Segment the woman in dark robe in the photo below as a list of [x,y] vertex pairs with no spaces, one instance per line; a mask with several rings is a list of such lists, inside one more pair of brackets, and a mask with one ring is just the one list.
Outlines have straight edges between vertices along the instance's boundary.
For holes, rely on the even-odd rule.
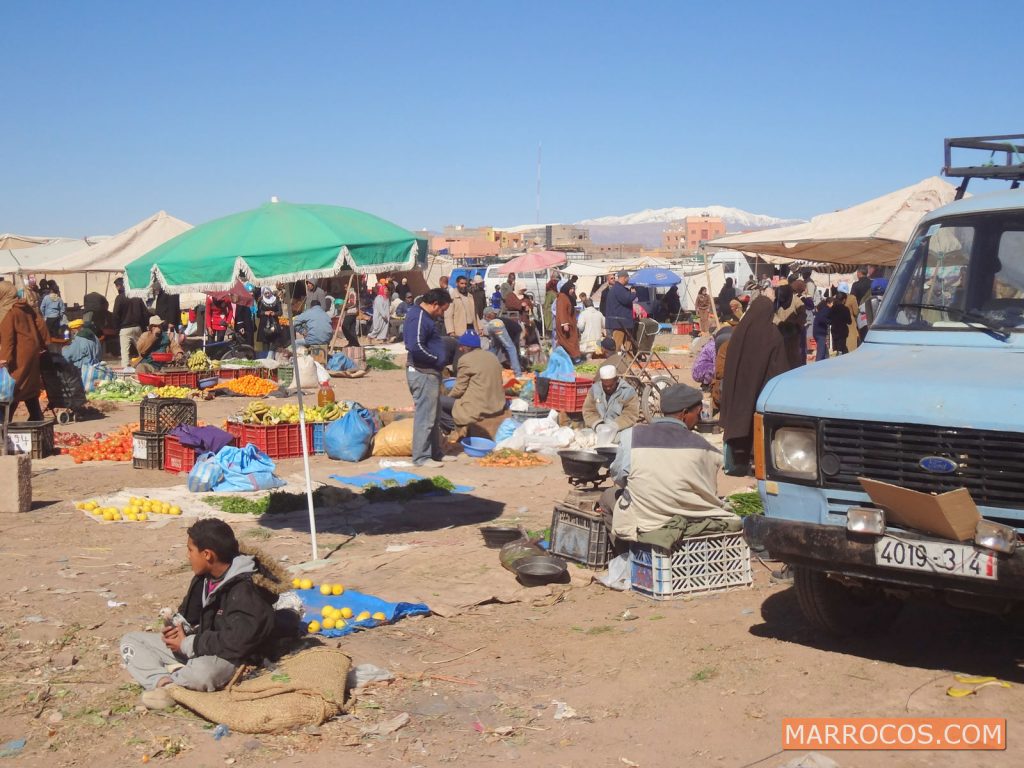
[[724,434],[727,474],[747,474],[753,445],[753,421],[757,400],[764,386],[772,378],[790,369],[782,335],[773,323],[774,308],[772,299],[762,296],[752,301],[741,321],[733,331],[728,344],[721,387],[721,423]]
[[562,347],[574,362],[578,363],[582,361],[579,343],[579,330],[577,324],[575,309],[576,303],[575,287],[571,281],[567,281],[563,286],[556,299],[556,324],[555,328],[557,344]]
[[730,276],[725,282],[717,297],[717,309],[719,317],[728,315],[729,303],[738,296],[732,280]]

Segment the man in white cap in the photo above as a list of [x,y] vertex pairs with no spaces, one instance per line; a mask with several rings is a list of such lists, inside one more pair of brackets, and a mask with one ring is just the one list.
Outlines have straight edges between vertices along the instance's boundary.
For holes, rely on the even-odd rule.
[[703,397],[700,390],[683,384],[678,384],[661,391],[661,408],[664,415],[645,425],[638,425],[621,433],[617,455],[610,471],[615,484],[623,490],[610,489],[602,495],[600,504],[614,541],[636,541],[668,548],[681,537],[740,530],[740,519],[725,508],[717,493],[717,476],[722,464],[722,454],[693,430],[700,418]]
[[586,398],[583,408],[583,419],[586,426],[594,430],[602,424],[615,426],[617,434],[637,424],[640,418],[639,399],[637,392],[631,385],[619,378],[618,371],[614,365],[604,365],[599,370],[598,380],[594,382]]
[[164,332],[163,328],[164,320],[155,314],[149,320],[147,330],[139,336],[136,342],[136,347],[142,359],[136,367],[137,372],[150,373],[158,372],[167,363],[155,361],[151,356],[155,353],[172,353],[172,362],[182,362],[184,358],[184,353],[178,341],[177,334],[169,334]]

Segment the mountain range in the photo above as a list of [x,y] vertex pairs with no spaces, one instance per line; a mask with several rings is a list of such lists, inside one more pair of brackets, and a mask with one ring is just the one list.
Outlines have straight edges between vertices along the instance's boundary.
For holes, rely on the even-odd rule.
[[[589,228],[592,241],[596,243],[639,243],[646,247],[660,247],[662,231],[671,223],[679,222],[688,217],[705,214],[723,219],[729,233],[783,226],[800,223],[801,219],[785,219],[762,214],[751,213],[737,208],[718,205],[699,207],[674,207],[646,210],[617,216],[606,216],[582,220],[574,224]],[[514,231],[530,229],[536,225],[523,225],[507,229]]]

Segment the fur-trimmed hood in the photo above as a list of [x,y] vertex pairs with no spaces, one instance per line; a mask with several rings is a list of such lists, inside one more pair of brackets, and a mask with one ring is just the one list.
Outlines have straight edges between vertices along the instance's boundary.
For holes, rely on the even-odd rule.
[[255,547],[239,543],[239,553],[253,558],[255,569],[252,575],[252,581],[255,586],[277,596],[291,589],[291,580],[285,570],[275,558]]

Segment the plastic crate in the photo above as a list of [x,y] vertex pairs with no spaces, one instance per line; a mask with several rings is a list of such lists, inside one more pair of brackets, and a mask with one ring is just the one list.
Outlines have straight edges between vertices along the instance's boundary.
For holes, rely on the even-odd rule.
[[286,387],[290,385],[294,378],[294,370],[293,366],[289,365],[277,369],[278,375],[278,380],[281,385]]
[[560,505],[555,505],[550,531],[550,552],[595,569],[605,568],[610,558],[612,549],[607,528],[602,517],[597,514],[589,514]]
[[190,389],[197,389],[200,378],[205,378],[210,375],[210,371],[195,371],[181,370],[173,371],[164,369],[157,374],[163,385],[188,387]]
[[180,425],[188,425],[195,426],[197,422],[197,406],[194,400],[183,398],[144,398],[140,404],[139,428],[141,432],[164,434]]
[[133,468],[138,469],[163,469],[164,434],[138,431],[133,433]]
[[314,423],[310,425],[311,435],[310,449],[313,454],[325,454],[325,435],[327,423]]
[[671,552],[634,543],[630,548],[631,590],[657,600],[673,599],[687,595],[720,591],[732,588],[749,586],[752,582],[750,551],[740,532],[682,539]]
[[[302,448],[300,428],[298,424],[261,425],[243,424],[242,437],[237,439],[240,446],[251,443],[272,458],[292,458],[302,456]],[[306,424],[307,442],[312,452],[312,424]]]
[[18,454],[28,454],[33,459],[39,459],[52,455],[54,451],[54,419],[48,419],[41,421],[10,422],[7,428],[7,452]]
[[216,376],[221,380],[225,380],[236,379],[246,375],[252,375],[262,379],[267,379],[277,381],[278,377],[277,369],[265,368],[261,366],[260,367],[238,368],[221,368],[216,372]]
[[577,378],[575,382],[566,382],[550,381],[547,398],[542,401],[535,383],[534,396],[534,406],[542,406],[566,413],[578,413],[582,411],[587,395],[593,383],[592,379]]
[[674,333],[680,335],[690,335],[694,329],[694,322],[678,322],[674,324]]
[[[177,473],[187,473],[194,467],[196,459],[196,452],[194,448],[183,446],[178,438],[170,435],[164,435],[163,468],[166,472]],[[229,445],[234,445],[237,443],[233,440]]]
[[544,418],[548,416],[551,409],[546,407],[539,408],[537,407],[531,407],[524,411],[515,411],[510,409],[506,411],[505,415],[510,418],[521,424],[531,419]]
[[245,429],[245,425],[236,421],[227,421],[225,425],[225,431],[233,437],[237,445],[243,445],[242,440],[244,436]]

